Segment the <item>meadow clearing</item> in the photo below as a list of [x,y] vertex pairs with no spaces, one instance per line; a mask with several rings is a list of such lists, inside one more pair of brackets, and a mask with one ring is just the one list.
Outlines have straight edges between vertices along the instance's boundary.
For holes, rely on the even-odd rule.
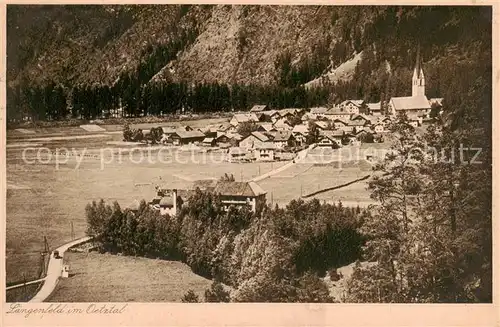
[[[7,147],[7,202],[6,273],[8,283],[38,278],[40,271],[40,253],[43,248],[45,235],[51,249],[75,239],[86,235],[85,206],[92,201],[102,199],[109,203],[116,201],[123,207],[144,199],[148,201],[155,195],[155,185],[171,188],[185,188],[197,179],[219,178],[226,173],[233,174],[236,180],[248,180],[271,171],[288,162],[273,162],[231,163],[224,161],[222,153],[202,153],[171,148],[164,151],[152,150],[148,152],[145,146],[132,152],[127,147],[108,144],[121,141],[121,133],[105,133],[105,137],[61,139],[60,136],[73,136],[74,126],[32,134],[27,137],[21,133],[9,131],[7,144],[19,144],[19,147]],[[268,193],[266,201],[285,206],[290,201],[318,189],[339,185],[367,174],[366,170],[356,166],[341,168],[331,165],[297,164],[274,176],[258,182]],[[369,199],[364,185],[354,184],[345,189],[332,191],[318,195],[320,199],[331,202],[343,201],[361,204]],[[78,154],[86,153],[90,156],[60,158],[58,164],[51,152],[58,148],[65,148]],[[25,143],[37,145],[26,157],[33,163],[24,162],[23,152],[26,147]],[[43,163],[36,158],[36,149],[41,146],[48,148],[41,156]],[[36,137],[58,137],[58,139],[29,142]],[[79,135],[92,135],[87,132]]]
[[159,260],[140,257],[131,257],[107,254],[100,254],[95,252],[85,253],[68,252],[65,256],[64,261],[71,266],[70,278],[61,279],[47,302],[180,302],[183,295],[191,288],[202,300],[205,290],[210,288],[211,281],[192,272],[189,266],[183,263],[176,261]]

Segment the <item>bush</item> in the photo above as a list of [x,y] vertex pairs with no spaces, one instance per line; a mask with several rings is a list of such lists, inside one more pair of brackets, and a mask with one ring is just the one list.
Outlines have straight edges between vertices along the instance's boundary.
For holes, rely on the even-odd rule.
[[200,302],[199,299],[198,295],[195,294],[193,290],[189,290],[182,298],[181,301],[184,303],[196,303]]
[[229,292],[226,291],[221,283],[214,281],[211,286],[211,288],[206,290],[205,293],[205,302],[230,302],[230,296]]

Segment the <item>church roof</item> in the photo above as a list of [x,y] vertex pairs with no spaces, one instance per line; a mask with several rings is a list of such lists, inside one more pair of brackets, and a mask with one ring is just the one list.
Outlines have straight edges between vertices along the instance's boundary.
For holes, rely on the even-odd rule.
[[430,109],[429,101],[428,100],[426,96],[417,96],[415,97],[392,97],[390,101],[392,106],[396,111],[400,110],[423,109]]

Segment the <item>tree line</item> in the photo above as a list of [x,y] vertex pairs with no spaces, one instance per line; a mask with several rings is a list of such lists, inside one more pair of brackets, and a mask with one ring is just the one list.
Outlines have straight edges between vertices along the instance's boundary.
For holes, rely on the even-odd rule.
[[[219,195],[197,191],[190,198],[176,217],[162,216],[143,201],[136,213],[121,208],[117,202],[109,206],[102,201],[89,204],[86,209],[89,235],[95,236],[103,251],[183,261],[189,265],[194,272],[232,288],[231,301],[240,302],[332,302],[326,286],[320,279],[329,268],[342,266],[359,258],[363,239],[357,231],[360,222],[367,213],[358,208],[348,208],[338,205],[322,204],[317,200],[306,202],[301,200],[293,201],[284,208],[264,206],[254,213],[245,208],[230,207],[228,211],[223,210]],[[193,296],[186,294],[186,301],[194,301]]]

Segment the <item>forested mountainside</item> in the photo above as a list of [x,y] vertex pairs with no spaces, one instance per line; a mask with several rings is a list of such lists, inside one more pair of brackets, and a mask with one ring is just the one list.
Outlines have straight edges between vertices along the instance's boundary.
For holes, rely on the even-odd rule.
[[[123,107],[129,115],[159,114],[159,108],[166,98],[170,99],[169,113],[182,107],[195,111],[244,109],[258,102],[266,102],[275,107],[323,105],[349,98],[362,98],[368,101],[384,100],[391,96],[409,94],[411,74],[418,45],[422,53],[429,97],[445,97],[452,83],[467,82],[491,68],[491,7],[284,6],[189,5],[91,6],[21,6],[9,5],[7,11],[9,111],[11,117],[33,110],[33,103],[45,103],[45,111],[35,113],[38,119],[60,119],[70,114],[88,117],[98,116],[101,112],[83,109],[90,100],[93,108]],[[340,65],[360,58],[339,74],[332,74]],[[314,87],[302,87],[314,79]]]

